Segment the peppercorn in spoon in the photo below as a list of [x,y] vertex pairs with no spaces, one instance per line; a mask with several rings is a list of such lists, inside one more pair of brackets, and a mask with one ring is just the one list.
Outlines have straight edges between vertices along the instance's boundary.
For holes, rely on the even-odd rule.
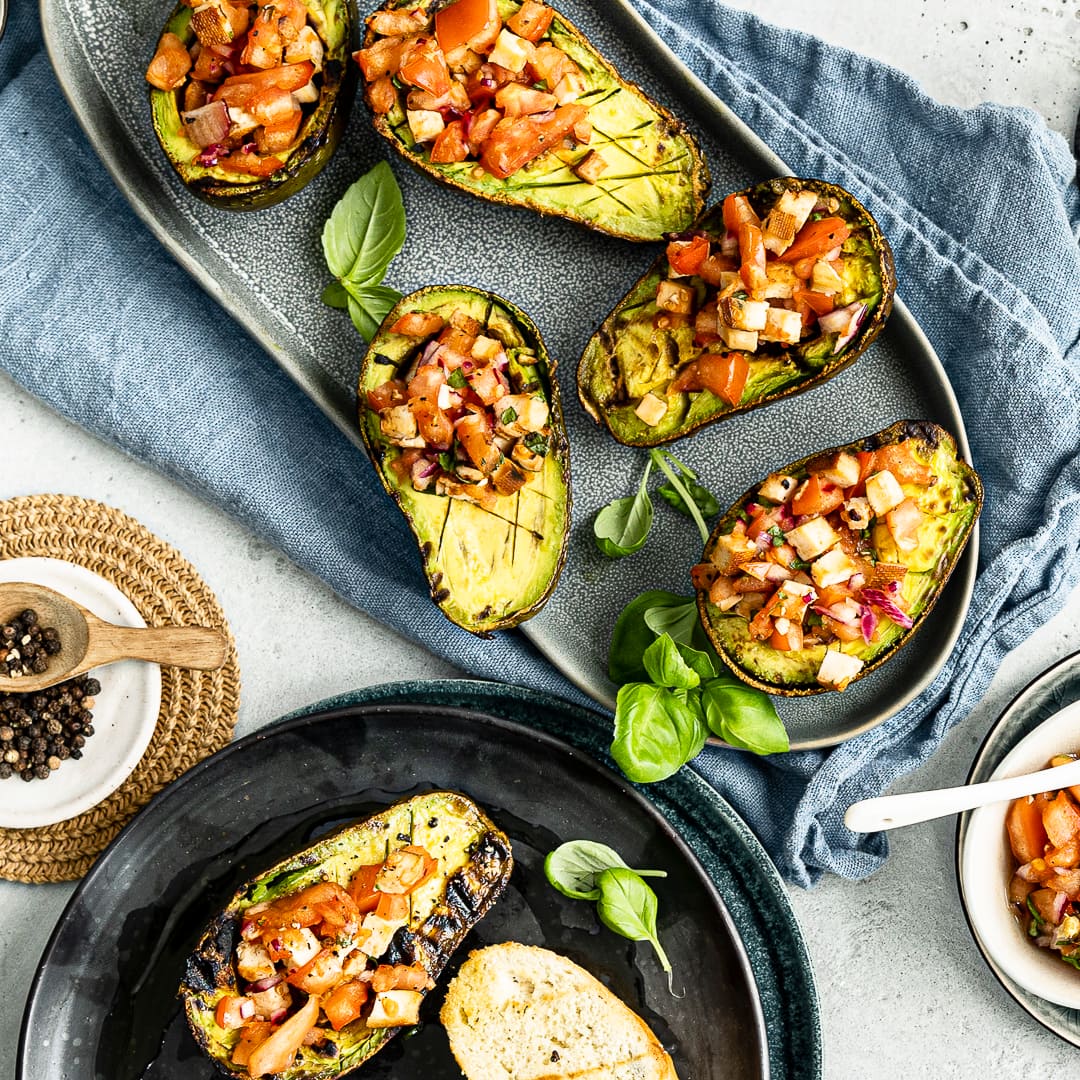
[[48,654],[44,672],[17,665],[22,639],[0,640],[0,657],[8,670],[21,670],[19,675],[0,675],[0,692],[15,693],[34,692],[80,675],[93,668],[124,659],[137,659],[176,667],[209,670],[221,667],[226,658],[227,642],[223,632],[212,628],[175,626],[140,628],[119,627],[104,621],[77,603],[51,589],[36,584],[14,582],[0,584],[0,624],[11,624],[25,612],[36,613],[37,621],[55,632],[54,641],[59,641],[61,648]]

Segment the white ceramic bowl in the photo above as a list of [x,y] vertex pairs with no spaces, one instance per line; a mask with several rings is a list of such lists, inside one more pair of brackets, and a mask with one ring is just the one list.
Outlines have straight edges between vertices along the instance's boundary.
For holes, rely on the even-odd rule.
[[[11,828],[39,827],[69,819],[93,807],[117,789],[138,764],[155,730],[161,702],[161,671],[159,665],[134,661],[122,661],[90,672],[101,684],[101,692],[93,709],[94,736],[87,740],[81,761],[65,760],[53,776],[27,783],[15,777],[0,782],[0,826]],[[147,625],[133,604],[116,586],[86,568],[57,559],[30,557],[0,561],[0,581],[26,581],[46,586],[73,599],[103,619],[122,626],[143,627]]]
[[[1012,980],[1033,994],[1069,1008],[1080,1009],[1080,972],[1064,962],[1056,952],[1034,946],[1025,936],[1009,905],[1007,893],[1013,863],[1005,829],[1008,801],[980,807],[971,813],[959,856],[960,888],[973,930],[982,948]],[[1048,718],[1023,739],[1006,755],[989,779],[1012,777],[1045,768],[1055,754],[1080,751],[1080,702],[1076,702]]]

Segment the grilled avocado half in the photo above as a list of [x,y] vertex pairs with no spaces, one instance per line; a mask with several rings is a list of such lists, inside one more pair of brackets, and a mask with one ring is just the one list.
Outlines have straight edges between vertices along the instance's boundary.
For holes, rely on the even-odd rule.
[[[850,233],[842,244],[837,279],[817,287],[834,290],[826,295],[811,287],[817,279],[798,280],[791,264],[770,258],[770,281],[764,295],[779,306],[801,285],[837,310],[850,308],[858,318],[850,335],[815,327],[791,345],[752,332],[754,351],[748,351],[744,337],[730,335],[725,341],[715,316],[717,292],[729,294],[728,303],[738,306],[748,298],[738,273],[738,249],[728,255],[727,270],[710,275],[708,285],[700,274],[677,275],[667,255],[661,256],[608,316],[586,346],[578,367],[578,393],[585,410],[623,445],[652,446],[668,443],[705,425],[802,392],[823,383],[854,362],[877,336],[891,311],[896,279],[891,249],[878,224],[856,198],[838,186],[817,179],[777,178],[734,194],[725,200],[745,198],[762,223],[784,196],[818,195],[816,218],[842,219]],[[704,355],[721,356],[741,368],[730,395],[689,382],[690,389],[679,388],[692,366]],[[674,246],[700,238],[707,240],[715,265],[721,266],[725,244],[734,245],[737,238],[726,229],[723,206],[715,206],[702,215]],[[658,288],[672,286],[686,301],[683,313],[658,306]],[[708,322],[710,306],[714,316],[703,332],[700,320]]]
[[[215,1014],[221,1000],[241,993],[236,957],[247,912],[255,906],[277,901],[324,881],[348,888],[358,869],[382,863],[395,851],[411,846],[420,847],[437,860],[437,869],[409,896],[407,923],[398,928],[377,963],[384,965],[418,965],[436,980],[457,946],[494,903],[509,881],[513,860],[509,840],[469,798],[455,792],[434,791],[410,799],[336,833],[277,864],[239,888],[227,907],[211,921],[187,963],[179,992],[194,1039],[223,1072],[242,1079],[251,1076],[246,1066],[232,1063],[241,1032],[219,1027]],[[363,1016],[337,1030],[321,1021],[316,1042],[300,1047],[290,1068],[273,1074],[280,1080],[312,1080],[338,1076],[353,1070],[382,1048],[402,1028],[370,1026]]]
[[[153,128],[163,151],[182,182],[198,198],[220,208],[232,210],[258,210],[280,202],[298,192],[323,169],[332,156],[345,129],[355,93],[357,70],[348,60],[357,35],[357,18],[353,0],[302,0],[307,9],[309,24],[315,28],[324,50],[318,101],[304,109],[306,113],[291,147],[272,156],[283,161],[283,167],[263,178],[217,166],[199,164],[202,148],[185,134],[181,110],[182,89],[171,91],[149,88]],[[189,48],[197,39],[192,23],[194,8],[181,2],[173,11],[161,33],[173,33]]]
[[[569,450],[553,362],[534,323],[523,311],[495,294],[466,286],[428,287],[403,298],[384,320],[364,359],[359,382],[360,431],[382,484],[397,503],[416,538],[434,601],[452,622],[478,635],[514,626],[538,613],[552,592],[566,558],[571,510],[571,484]],[[506,377],[512,394],[541,398],[548,410],[547,428],[525,468],[517,473],[529,479],[511,494],[499,494],[485,507],[467,497],[472,482],[455,478],[472,466],[457,435],[447,453],[431,453],[432,462],[438,462],[439,489],[459,491],[461,497],[438,493],[434,481],[428,491],[418,491],[400,461],[406,450],[388,441],[369,394],[394,379],[409,384],[427,356],[439,347],[435,336],[407,336],[392,329],[410,313],[439,316],[448,330],[465,319],[474,321],[472,336],[496,343],[506,356]],[[468,392],[465,377],[454,377],[449,384],[459,383],[462,396]],[[496,420],[508,418],[504,407],[495,402]],[[517,470],[518,455],[499,464],[496,474],[508,462]]]
[[[584,88],[574,102],[586,107],[592,137],[585,143],[565,145],[560,134],[558,145],[502,179],[486,170],[473,155],[463,161],[432,161],[432,142],[417,142],[410,127],[407,102],[411,88],[395,77],[397,99],[388,113],[381,110],[373,93],[374,79],[365,83],[365,99],[372,110],[376,130],[404,157],[422,171],[447,184],[493,202],[525,207],[544,214],[567,218],[591,228],[629,240],[649,241],[688,227],[702,209],[710,184],[709,171],[696,140],[673,114],[620,75],[579,29],[558,11],[536,45],[551,44],[569,56],[583,75]],[[452,5],[436,0],[394,0],[380,10],[410,12],[431,17]],[[497,14],[504,24],[524,6],[517,0],[497,0]],[[374,16],[368,19],[365,48],[386,40],[370,28]],[[483,103],[469,107],[470,117],[483,113]],[[589,169],[602,163],[602,171],[593,177]],[[540,82],[535,85],[549,91],[557,89]],[[469,68],[484,58],[475,54]],[[435,30],[432,18],[426,33]]]
[[[983,488],[977,473],[960,458],[954,437],[930,421],[901,421],[876,434],[807,457],[783,467],[745,493],[722,517],[706,544],[702,564],[693,572],[700,618],[706,634],[725,664],[744,682],[773,694],[793,696],[841,689],[884,664],[906,644],[925,621],[962,554],[983,504]],[[828,640],[810,645],[817,636]]]

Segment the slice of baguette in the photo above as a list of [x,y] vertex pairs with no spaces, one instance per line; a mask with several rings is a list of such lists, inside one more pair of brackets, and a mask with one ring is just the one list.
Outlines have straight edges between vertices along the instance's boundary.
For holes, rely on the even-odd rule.
[[645,1022],[593,976],[572,961],[546,949],[509,942],[473,951],[449,986],[440,1017],[448,1034],[452,1051],[468,1080],[678,1080],[672,1061]]

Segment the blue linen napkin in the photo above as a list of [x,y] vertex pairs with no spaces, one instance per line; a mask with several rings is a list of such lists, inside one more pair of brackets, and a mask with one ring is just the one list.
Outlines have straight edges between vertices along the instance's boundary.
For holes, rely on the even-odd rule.
[[[1073,181],[1076,165],[1063,141],[1030,111],[988,105],[963,111],[933,102],[906,76],[883,65],[708,0],[634,0],[640,11],[683,60],[798,173],[832,179],[867,203],[893,244],[904,295],[950,372],[986,491],[979,579],[961,642],[930,688],[886,724],[833,750],[757,760],[736,752],[707,750],[695,765],[751,824],[788,880],[806,887],[827,870],[854,879],[871,874],[888,854],[885,836],[855,836],[841,825],[845,806],[879,792],[923,761],[984,693],[1003,656],[1055,613],[1080,575],[1080,253],[1080,196]],[[413,540],[350,445],[279,369],[159,248],[116,191],[62,99],[44,53],[32,0],[17,0],[0,51],[0,362],[17,381],[67,417],[218,503],[365,610],[469,672],[582,698],[519,633],[482,642],[450,626],[430,603],[416,568]],[[216,388],[212,404],[185,391],[204,384]]]

